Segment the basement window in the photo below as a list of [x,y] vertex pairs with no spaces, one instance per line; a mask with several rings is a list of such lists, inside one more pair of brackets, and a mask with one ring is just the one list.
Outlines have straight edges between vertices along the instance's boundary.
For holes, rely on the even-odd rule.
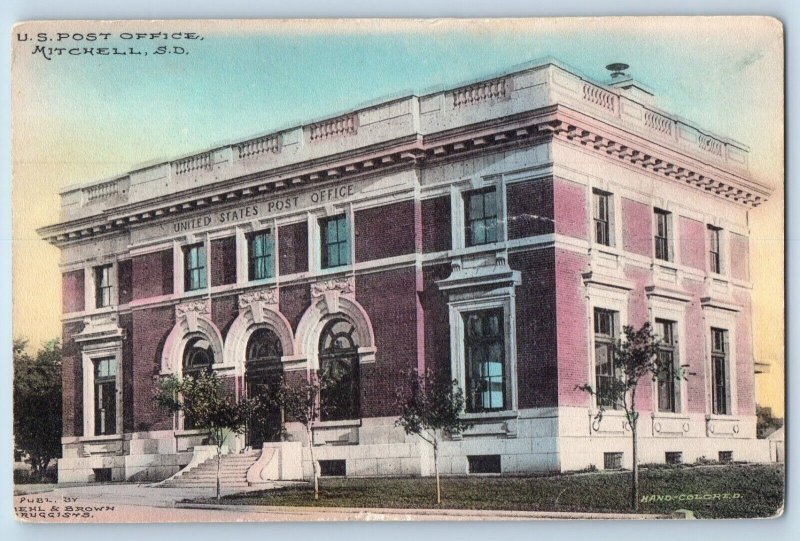
[[468,470],[470,474],[497,474],[501,473],[501,459],[500,455],[475,455],[467,457],[468,461]]
[[320,471],[320,475],[326,477],[342,477],[346,476],[346,460],[319,460]]
[[605,452],[604,455],[604,469],[609,470],[617,470],[622,469],[623,452]]
[[666,464],[676,465],[677,464],[682,464],[683,462],[682,456],[682,452],[665,452],[665,460]]
[[719,451],[719,455],[718,458],[720,463],[723,464],[728,464],[732,462],[733,460],[732,451]]
[[94,478],[94,482],[112,482],[112,472],[111,468],[93,468]]

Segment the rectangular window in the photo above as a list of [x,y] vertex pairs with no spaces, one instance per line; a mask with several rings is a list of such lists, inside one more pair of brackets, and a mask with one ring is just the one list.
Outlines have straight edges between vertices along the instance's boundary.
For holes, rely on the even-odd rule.
[[720,235],[721,229],[710,225],[708,225],[709,249],[709,268],[712,273],[721,274],[722,270],[721,262]]
[[660,412],[675,412],[679,410],[676,380],[675,379],[675,369],[677,358],[677,341],[675,335],[675,322],[656,319],[656,333],[661,337],[661,344],[658,355],[660,370],[657,381],[658,393],[658,407]]
[[94,362],[94,388],[95,398],[94,402],[95,426],[95,435],[106,435],[116,433],[116,358],[101,359]]
[[498,217],[497,198],[495,187],[468,193],[465,198],[466,233],[466,246],[475,246],[497,242]]
[[671,240],[671,213],[660,209],[654,209],[656,223],[655,242],[655,255],[656,259],[667,261],[671,261],[672,257],[670,248]]
[[320,476],[330,477],[328,476],[341,477],[346,476],[346,460],[319,460],[320,472]]
[[206,249],[204,244],[198,244],[184,247],[184,279],[185,291],[192,291],[205,288],[207,285]]
[[673,465],[682,464],[683,462],[682,456],[682,452],[676,451],[671,452],[667,451],[665,454],[665,463]]
[[614,352],[614,342],[617,336],[618,318],[618,313],[610,310],[595,308],[594,313],[595,359],[597,405],[606,408],[618,409],[622,406],[613,396],[613,387],[619,376],[619,368],[615,365]]
[[734,461],[733,460],[733,452],[731,451],[719,451],[718,454],[718,459],[721,464],[729,464]]
[[501,474],[501,455],[473,455],[471,456],[467,456],[468,462],[468,472],[471,474]]
[[728,332],[727,330],[712,328],[711,333],[712,346],[711,350],[712,370],[712,410],[714,414],[725,415],[729,414],[729,385],[728,381],[729,359]]
[[604,452],[604,469],[609,470],[617,470],[622,469],[623,452]]
[[350,254],[349,229],[346,215],[341,215],[334,217],[321,219],[320,224],[321,246],[321,254],[322,268],[332,268],[349,264]]
[[506,409],[505,374],[505,344],[503,319],[504,313],[502,308],[462,314],[464,324],[466,389],[467,400],[466,412],[494,411]]
[[110,306],[112,302],[112,275],[113,265],[103,265],[94,268],[95,282],[95,291],[96,307],[99,308]]
[[274,241],[270,231],[269,230],[254,233],[248,236],[248,257],[249,279],[250,281],[266,279],[273,276],[274,260]]
[[611,237],[611,203],[612,195],[598,190],[593,190],[593,205],[594,237],[595,243],[607,246],[612,246]]

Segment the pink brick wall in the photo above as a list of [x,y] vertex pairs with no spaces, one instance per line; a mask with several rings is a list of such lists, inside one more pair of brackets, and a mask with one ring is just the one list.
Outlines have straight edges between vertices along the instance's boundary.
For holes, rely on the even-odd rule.
[[235,237],[232,236],[224,238],[211,240],[210,267],[210,284],[213,286],[232,284],[236,282],[236,266],[237,262]]
[[553,249],[540,250],[512,253],[509,257],[509,265],[514,269],[520,271],[521,283],[516,289],[517,374],[518,396],[519,408],[539,407],[555,407],[558,403],[557,389],[558,367],[555,320],[556,310],[556,288],[554,288],[556,263]]
[[396,402],[396,389],[404,381],[404,371],[417,367],[416,307],[416,277],[413,267],[356,276],[356,298],[369,315],[374,331],[377,351],[375,363],[361,365],[361,411],[363,417],[390,416],[400,414]]
[[[639,329],[649,319],[648,302],[645,293],[645,287],[650,281],[649,271],[636,267],[630,266],[626,266],[625,271],[626,278],[630,280],[635,284],[628,296],[628,319],[627,324]],[[637,388],[636,399],[636,404],[639,411],[651,411],[653,408],[653,390],[651,382],[644,379]],[[623,331],[621,328],[618,335],[623,336]]]
[[82,311],[85,309],[85,290],[84,269],[62,273],[62,311],[66,313]]
[[749,295],[741,293],[735,296],[735,301],[742,306],[742,310],[737,314],[736,323],[736,377],[737,399],[737,409],[734,413],[740,415],[755,415],[755,383],[752,336],[752,305]]
[[688,369],[691,374],[684,384],[687,395],[687,407],[689,413],[706,413],[706,377],[705,373],[706,355],[705,345],[707,339],[705,325],[700,299],[703,293],[703,282],[692,280],[684,280],[683,286],[687,291],[691,292],[692,300],[685,313],[683,337],[679,336],[679,340],[683,340],[685,349],[685,358],[681,358],[681,364],[690,364]]
[[173,306],[164,306],[133,311],[132,317],[133,341],[133,423],[135,431],[163,430],[172,428],[172,418],[157,409],[153,397],[157,390],[156,378],[160,371],[161,357],[165,341],[175,324]]
[[588,406],[591,396],[575,387],[590,383],[588,340],[587,308],[581,274],[589,264],[586,256],[558,249],[555,254],[556,272],[556,292],[557,306],[555,323],[556,327],[558,350],[558,406]]
[[121,366],[117,368],[122,371],[123,415],[123,430],[130,433],[134,428],[134,423],[133,408],[129,405],[133,405],[133,394],[134,390],[133,383],[133,365],[134,361],[133,354],[133,319],[131,313],[125,313],[119,315],[119,326],[123,330],[125,338],[122,343],[122,359]]
[[150,298],[173,293],[173,250],[165,250],[134,257],[132,262],[133,300]]
[[79,348],[73,339],[74,335],[79,333],[83,327],[83,322],[63,323],[62,330],[62,423],[63,436],[67,437],[83,435],[82,416],[82,356]]
[[736,279],[745,280],[749,280],[749,250],[748,239],[740,234],[730,233],[729,238],[730,254],[731,276]]
[[554,194],[554,213],[556,225],[556,233],[582,239],[588,238],[586,189],[582,186],[556,177],[553,182]]
[[310,292],[310,287],[306,284],[299,284],[290,286],[280,286],[279,303],[280,312],[287,318],[292,327],[293,331],[296,331],[300,320],[303,314],[310,304],[311,299]]
[[687,266],[700,270],[706,270],[706,253],[705,244],[706,228],[702,222],[681,216],[680,215],[679,220],[681,263]]
[[238,315],[238,295],[229,295],[227,296],[216,297],[212,299],[212,321],[220,331],[224,340],[231,325]]
[[421,201],[422,227],[422,247],[424,253],[442,251],[451,249],[452,240],[451,235],[451,217],[450,196],[442,196]]
[[449,263],[424,267],[423,272],[423,290],[419,296],[422,305],[424,322],[424,355],[425,366],[437,372],[451,377],[449,310],[446,296],[438,288],[434,282],[448,277],[451,271]]
[[622,209],[623,247],[627,251],[646,256],[652,256],[652,209],[647,205],[622,197]]
[[284,275],[307,271],[308,269],[308,226],[307,222],[300,222],[293,224],[285,225],[278,227],[279,261],[280,274]]
[[510,184],[507,187],[508,239],[514,239],[550,233],[554,231],[553,217],[554,218],[553,182],[552,178],[547,178]]
[[397,203],[376,207],[355,212],[355,261],[359,262],[408,254],[415,252],[415,210],[413,201],[403,201]]
[[118,275],[118,295],[120,305],[128,304],[133,298],[133,289],[132,262],[129,258],[128,260],[120,260],[117,265]]

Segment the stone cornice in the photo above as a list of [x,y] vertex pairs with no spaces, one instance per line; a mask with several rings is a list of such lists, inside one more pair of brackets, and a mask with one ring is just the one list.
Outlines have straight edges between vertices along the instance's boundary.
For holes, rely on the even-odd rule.
[[161,218],[268,195],[284,193],[295,188],[360,177],[400,167],[412,167],[424,162],[431,163],[514,146],[531,145],[554,139],[581,146],[606,157],[613,157],[649,172],[694,187],[703,192],[749,207],[756,207],[769,196],[770,190],[766,186],[729,172],[657,142],[649,140],[559,104],[529,112],[505,117],[425,136],[418,134],[367,148],[342,153],[298,164],[227,179],[185,190],[157,199],[113,207],[90,217],[64,222],[39,229],[38,233],[52,244],[60,245],[122,230],[131,226]]

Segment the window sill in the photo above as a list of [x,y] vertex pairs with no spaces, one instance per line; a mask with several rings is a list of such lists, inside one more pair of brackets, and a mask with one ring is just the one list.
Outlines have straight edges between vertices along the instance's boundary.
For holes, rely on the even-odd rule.
[[519,412],[516,410],[503,410],[501,411],[482,412],[468,413],[464,413],[460,416],[462,420],[469,421],[487,421],[502,420],[515,419],[519,417]]
[[362,419],[360,418],[358,419],[353,419],[333,421],[317,421],[312,424],[312,429],[340,428],[355,427],[360,427],[362,424]]
[[123,440],[125,435],[121,434],[107,434],[104,436],[78,436],[78,441],[81,443],[103,443],[105,442]]

